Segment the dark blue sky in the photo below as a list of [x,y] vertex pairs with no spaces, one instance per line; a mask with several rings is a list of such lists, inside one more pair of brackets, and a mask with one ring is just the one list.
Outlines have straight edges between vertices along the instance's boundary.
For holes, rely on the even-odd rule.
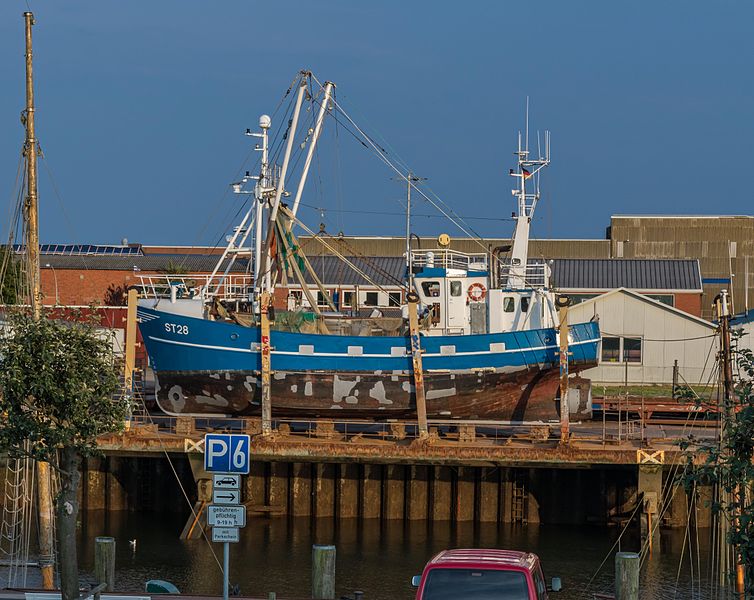
[[[531,97],[532,127],[552,130],[552,164],[543,182],[543,196],[533,232],[536,237],[603,237],[611,213],[752,213],[754,192],[753,145],[754,51],[751,34],[754,6],[751,2],[393,2],[335,2],[77,1],[29,0],[38,22],[34,30],[38,133],[47,161],[41,165],[41,233],[43,242],[118,243],[120,239],[157,244],[215,243],[229,224],[239,198],[225,192],[251,147],[244,128],[256,126],[258,115],[272,110],[300,67],[338,83],[338,96],[368,130],[380,134],[414,171],[429,178],[432,189],[482,235],[509,235],[512,224],[480,217],[507,217],[513,208],[508,172],[527,94]],[[398,214],[404,189],[390,179],[392,174],[341,130],[336,145],[331,122],[315,176],[322,188],[309,187],[303,202],[325,208],[325,222],[330,232],[382,235],[403,233],[403,219]],[[5,0],[0,4],[0,194],[8,207],[24,132],[17,117],[23,106],[23,1]],[[460,232],[441,218],[416,217],[414,230],[423,234]],[[321,214],[307,207],[301,216],[316,228]],[[417,200],[416,214],[436,212]],[[48,166],[62,199],[54,194]]]

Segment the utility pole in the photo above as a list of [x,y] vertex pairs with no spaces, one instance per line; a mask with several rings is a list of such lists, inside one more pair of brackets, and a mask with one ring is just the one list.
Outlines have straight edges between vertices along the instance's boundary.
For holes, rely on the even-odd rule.
[[[723,289],[717,299],[718,315],[720,325],[721,347],[721,371],[723,379],[723,428],[721,432],[721,437],[727,436],[731,418],[735,418],[733,409],[734,393],[730,325],[730,311],[728,301],[728,291]],[[736,595],[741,600],[745,599],[745,571],[742,557],[739,548],[735,548],[736,578]],[[745,488],[741,486],[739,482],[735,482],[735,502],[738,506],[733,509],[733,522],[737,528],[739,525],[741,508],[745,503]]]
[[[26,11],[23,15],[25,20],[26,64],[26,107],[23,117],[26,133],[24,148],[26,164],[26,188],[27,194],[25,199],[26,245],[31,309],[33,318],[38,321],[41,317],[42,299],[40,283],[39,232],[38,209],[37,159],[38,144],[35,134],[35,119],[33,73],[32,27],[35,23],[33,13]],[[44,589],[54,589],[54,545],[50,467],[47,462],[38,461],[36,474],[37,480],[39,524],[38,531],[40,557],[39,561]]]

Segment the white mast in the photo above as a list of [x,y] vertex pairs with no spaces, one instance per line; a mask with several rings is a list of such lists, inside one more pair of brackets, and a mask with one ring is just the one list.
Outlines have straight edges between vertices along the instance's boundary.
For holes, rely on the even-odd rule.
[[260,176],[255,187],[255,203],[256,213],[255,217],[254,256],[254,282],[256,287],[259,277],[261,260],[262,240],[262,230],[263,212],[266,193],[270,184],[269,169],[268,144],[268,132],[271,125],[271,118],[267,115],[262,115],[259,119],[259,125],[263,132],[249,135],[262,138],[262,146],[258,149],[262,152]]
[[[289,129],[286,148],[274,199],[270,208],[266,238],[265,249],[262,255],[262,260],[259,276],[260,280],[264,275],[265,289],[270,292],[272,287],[270,268],[271,260],[271,245],[275,230],[275,225],[281,198],[284,192],[285,180],[300,113],[302,103],[307,87],[309,72],[302,72],[293,115]],[[254,285],[259,290],[259,280]]]
[[318,114],[303,169],[291,211],[295,218],[299,205],[312,160],[315,148],[321,132],[324,117],[334,86],[333,82],[325,82],[324,95]]
[[[539,171],[548,165],[550,161],[550,136],[549,131],[544,131],[545,155],[535,159],[529,157],[528,142],[528,99],[527,97],[526,132],[526,140],[522,141],[521,133],[518,134],[518,150],[514,153],[517,157],[517,171],[511,170],[510,175],[519,178],[518,188],[512,190],[512,194],[518,199],[517,213],[513,215],[516,223],[511,252],[511,263],[507,285],[508,289],[521,289],[527,286],[526,275],[529,235],[531,223],[537,203],[540,197],[539,180]],[[535,192],[527,192],[526,184],[528,180],[535,178]]]

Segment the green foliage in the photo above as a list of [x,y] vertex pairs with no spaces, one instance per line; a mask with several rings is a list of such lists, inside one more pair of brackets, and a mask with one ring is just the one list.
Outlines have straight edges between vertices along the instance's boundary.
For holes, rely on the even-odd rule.
[[187,274],[188,272],[187,268],[183,264],[174,262],[171,258],[166,266],[164,270],[166,274],[177,275]]
[[686,452],[688,467],[681,479],[688,491],[696,484],[702,485],[717,484],[721,491],[720,500],[711,504],[712,513],[727,520],[729,528],[727,542],[736,548],[744,565],[749,589],[754,581],[754,462],[754,356],[750,350],[740,349],[735,354],[739,377],[731,400],[724,401],[719,415],[723,429],[719,440],[700,440],[690,437],[679,445]]
[[12,305],[18,303],[19,292],[24,282],[21,260],[7,245],[0,247],[0,304]]
[[97,437],[102,434],[120,431],[127,413],[127,401],[117,396],[121,384],[119,369],[113,357],[111,340],[96,330],[91,324],[49,320],[45,318],[35,321],[26,313],[9,314],[8,326],[0,341],[0,449],[14,456],[22,455],[25,440],[30,440],[31,457],[56,464],[57,450],[66,446],[85,456],[96,451]]

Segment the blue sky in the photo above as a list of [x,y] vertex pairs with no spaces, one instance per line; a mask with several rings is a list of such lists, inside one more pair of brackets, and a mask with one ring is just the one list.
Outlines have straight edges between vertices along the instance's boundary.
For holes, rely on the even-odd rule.
[[[228,226],[240,200],[227,192],[251,146],[242,131],[256,125],[259,113],[272,112],[297,71],[303,67],[338,84],[338,97],[362,125],[383,138],[416,173],[429,178],[431,188],[481,235],[509,235],[512,224],[503,220],[513,209],[508,172],[527,94],[531,99],[532,127],[552,130],[552,164],[543,181],[543,197],[532,232],[537,237],[603,237],[611,213],[751,214],[754,192],[752,100],[754,96],[754,51],[751,40],[754,6],[751,2],[442,2],[261,2],[28,0],[38,22],[34,30],[38,133],[46,158],[41,167],[41,237],[44,242],[118,243],[121,239],[152,244],[215,244]],[[392,174],[341,130],[337,142],[330,122],[316,172],[302,202],[323,208],[327,231],[369,235],[403,234],[402,186],[390,180]],[[23,131],[17,117],[23,105],[23,1],[4,0],[0,7],[0,199],[10,206]],[[419,216],[413,220],[417,234],[461,233],[444,219]],[[316,229],[323,213],[306,206],[301,216]],[[416,214],[438,214],[417,199]]]

